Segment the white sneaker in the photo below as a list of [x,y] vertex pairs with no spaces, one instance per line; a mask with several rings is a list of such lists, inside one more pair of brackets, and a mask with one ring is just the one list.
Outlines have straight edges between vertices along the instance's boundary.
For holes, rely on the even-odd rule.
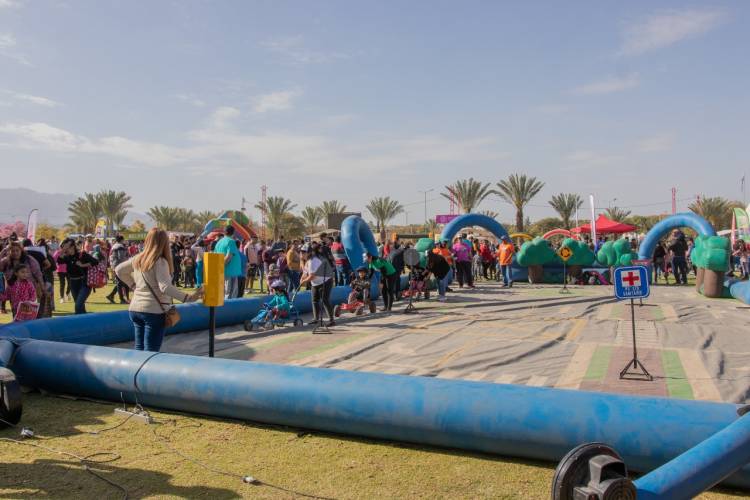
[[438,299],[436,299],[440,302],[447,302],[447,297],[443,296],[438,296]]
[[59,299],[59,303],[65,303],[65,298],[63,297]]

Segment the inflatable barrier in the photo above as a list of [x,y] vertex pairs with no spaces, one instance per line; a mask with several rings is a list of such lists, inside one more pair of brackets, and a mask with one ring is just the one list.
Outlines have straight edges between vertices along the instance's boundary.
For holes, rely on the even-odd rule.
[[[728,404],[632,396],[443,379],[266,364],[242,361],[32,340],[20,340],[10,367],[22,384],[51,391],[119,402],[122,398],[151,407],[305,428],[338,433],[543,460],[558,460],[578,444],[593,441],[605,442],[616,448],[631,469],[647,472],[653,470],[736,422],[737,406]],[[727,485],[750,487],[750,468],[745,467],[728,478]],[[750,460],[750,446],[741,450],[727,449],[735,455],[731,464]],[[692,469],[681,468],[684,475]]]

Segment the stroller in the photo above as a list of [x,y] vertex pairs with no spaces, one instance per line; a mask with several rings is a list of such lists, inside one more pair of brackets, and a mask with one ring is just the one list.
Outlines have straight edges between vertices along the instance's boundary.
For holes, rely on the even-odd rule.
[[428,299],[430,298],[430,292],[427,285],[427,281],[425,277],[425,271],[422,267],[416,266],[411,269],[409,280],[409,288],[401,293],[401,298],[410,298],[414,300],[420,300],[421,298]]
[[289,300],[289,312],[284,316],[274,317],[273,309],[268,303],[264,303],[262,308],[253,319],[244,321],[244,329],[247,331],[252,331],[256,329],[270,330],[279,327],[285,327],[287,322],[291,321],[294,327],[299,327],[303,325],[303,320],[301,319],[299,311],[294,304],[295,299],[300,288],[294,290],[292,297]]

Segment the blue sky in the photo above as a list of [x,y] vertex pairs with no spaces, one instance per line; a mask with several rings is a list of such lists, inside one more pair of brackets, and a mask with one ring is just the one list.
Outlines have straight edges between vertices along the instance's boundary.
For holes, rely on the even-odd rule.
[[[265,183],[271,195],[288,196],[301,207],[335,197],[358,211],[374,196],[389,195],[406,204],[410,223],[423,220],[422,190],[431,188],[429,213],[445,213],[449,204],[438,196],[444,185],[468,176],[494,183],[515,171],[537,176],[547,184],[528,211],[533,219],[553,214],[546,201],[557,192],[596,193],[599,206],[625,206],[640,214],[669,211],[671,187],[677,187],[681,209],[697,194],[741,199],[739,180],[748,169],[750,6],[744,2],[471,2],[93,1],[0,0],[0,167],[5,187],[26,187],[47,192],[80,193],[108,188],[128,191],[138,211],[160,204],[215,210],[237,207],[242,197],[256,202]],[[512,221],[513,208],[495,198],[479,207],[500,212],[503,221]]]

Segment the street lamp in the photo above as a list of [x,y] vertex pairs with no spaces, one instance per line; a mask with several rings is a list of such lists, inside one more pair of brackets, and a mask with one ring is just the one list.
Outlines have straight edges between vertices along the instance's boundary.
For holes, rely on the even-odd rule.
[[424,194],[424,223],[427,224],[427,219],[428,221],[427,214],[427,194],[434,191],[434,188],[432,188],[428,190],[419,190],[419,192]]

